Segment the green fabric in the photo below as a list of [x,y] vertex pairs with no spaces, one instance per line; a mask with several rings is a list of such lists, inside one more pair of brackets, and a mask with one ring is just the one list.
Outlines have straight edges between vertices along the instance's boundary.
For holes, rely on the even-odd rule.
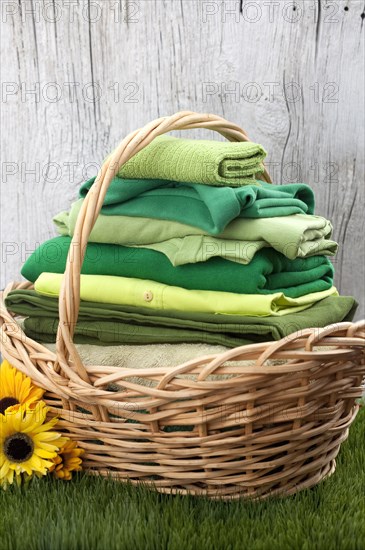
[[267,153],[261,145],[250,142],[222,142],[211,140],[181,139],[168,136],[161,136],[156,138],[146,147],[129,160],[119,171],[118,175],[125,178],[160,179],[179,182],[188,182],[220,186],[239,186],[254,183],[255,174],[263,172],[263,162]]
[[[103,215],[140,217],[167,220],[181,223],[202,229],[205,233],[217,235],[221,233],[230,222],[238,217],[253,218],[287,216],[292,214],[301,213],[314,214],[314,195],[310,187],[304,184],[293,184],[277,186],[258,181],[256,185],[251,185],[237,188],[225,187],[217,187],[188,183],[167,182],[162,180],[125,180],[117,177],[113,179],[107,192],[101,212]],[[81,186],[79,194],[80,198],[84,198],[92,187],[95,177]]]
[[[140,246],[163,252],[174,266],[204,261],[216,256],[245,264],[249,263],[257,251],[264,247],[272,247],[290,259],[315,255],[334,255],[338,247],[337,243],[329,239],[332,231],[332,224],[323,217],[299,214],[274,218],[238,219],[232,221],[219,236],[219,238],[204,234],[202,230],[171,221],[121,216],[107,216],[100,214],[89,237],[89,242],[117,244],[127,246]],[[83,201],[80,200],[73,204],[69,213],[63,212],[53,218],[58,230],[63,235],[73,236],[77,217]]]
[[[159,252],[144,248],[131,248],[110,244],[88,243],[81,273],[92,275],[107,275],[152,280],[163,284],[191,290],[219,291],[241,294],[271,294],[282,291],[287,297],[295,298],[307,294],[324,291],[332,287],[334,270],[330,261],[324,256],[315,256],[301,259],[291,260],[272,249],[268,248],[258,251],[250,263],[245,265],[217,257],[202,262],[174,267],[166,256]],[[24,277],[33,282],[44,272],[64,273],[71,241],[71,237],[61,236],[45,242],[26,260],[21,272]]]
[[[80,300],[104,303],[116,303],[120,305],[139,307],[148,307],[155,310],[168,310],[175,309],[188,312],[200,312],[258,316],[283,315],[308,308],[316,302],[330,295],[338,295],[337,289],[333,286],[327,290],[312,293],[296,298],[289,297],[280,292],[269,294],[241,294],[226,292],[199,290],[189,290],[179,287],[166,285],[150,280],[114,276],[81,274],[80,279]],[[59,297],[63,274],[43,272],[36,281],[34,285],[35,290],[43,295],[51,297]]]
[[[183,339],[188,337],[184,332],[185,330],[194,331],[201,342],[210,342],[229,346],[242,345],[247,340],[277,340],[299,330],[311,327],[321,327],[343,321],[351,321],[358,305],[352,297],[335,297],[331,296],[316,303],[306,310],[280,317],[269,316],[260,318],[247,316],[213,314],[197,312],[185,312],[173,310],[155,311],[149,309],[81,301],[78,322],[80,329],[76,329],[77,334],[83,334],[97,327],[88,323],[99,323],[98,330],[95,334],[95,343],[115,339],[115,343],[150,343],[142,327],[156,327],[163,339],[166,329],[176,328]],[[16,314],[33,318],[26,326],[26,333],[32,338],[32,329],[39,333],[41,328],[45,335],[54,333],[58,319],[58,300],[40,295],[32,290],[16,290],[9,293],[5,300],[6,307]],[[38,330],[36,323],[42,318],[48,318],[44,325],[39,325]],[[106,329],[104,322],[116,323]],[[132,327],[129,333],[124,329],[128,323]],[[179,342],[183,340],[177,339],[170,341]],[[110,339],[110,333],[115,335]],[[212,341],[208,335],[212,335]]]
[[[148,344],[179,343],[206,343],[222,345],[233,347],[244,345],[259,341],[253,334],[253,339],[239,337],[234,335],[205,332],[198,330],[193,330],[177,328],[154,326],[135,325],[114,321],[84,321],[80,320],[75,327],[74,339],[75,343],[102,345],[125,344],[135,344],[139,345]],[[37,341],[51,343],[55,343],[58,327],[58,320],[45,317],[31,317],[24,320],[23,329],[27,336]]]

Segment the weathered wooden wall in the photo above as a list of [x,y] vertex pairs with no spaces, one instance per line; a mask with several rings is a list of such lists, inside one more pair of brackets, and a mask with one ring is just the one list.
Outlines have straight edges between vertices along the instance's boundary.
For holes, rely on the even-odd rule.
[[52,215],[69,206],[81,181],[95,173],[97,164],[126,133],[156,117],[184,109],[218,113],[242,125],[255,140],[262,143],[269,152],[269,162],[275,182],[306,181],[314,187],[317,198],[317,212],[333,220],[335,237],[342,247],[334,263],[337,269],[336,282],[342,294],[354,294],[362,303],[358,316],[364,316],[364,144],[363,121],[364,87],[364,2],[359,0],[317,1],[278,1],[128,0],[62,1],[2,0],[1,67],[2,91],[2,185],[1,192],[2,284],[17,277],[21,264],[36,244],[53,235]]

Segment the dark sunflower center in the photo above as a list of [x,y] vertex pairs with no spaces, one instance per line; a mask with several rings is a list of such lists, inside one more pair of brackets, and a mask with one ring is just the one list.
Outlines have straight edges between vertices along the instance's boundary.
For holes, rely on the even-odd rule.
[[3,452],[9,461],[14,462],[19,462],[19,463],[27,461],[33,454],[34,446],[32,439],[26,434],[22,433],[15,433],[5,439]]
[[0,400],[0,414],[4,414],[5,410],[9,407],[18,404],[19,402],[16,398],[12,397],[5,397],[1,399]]

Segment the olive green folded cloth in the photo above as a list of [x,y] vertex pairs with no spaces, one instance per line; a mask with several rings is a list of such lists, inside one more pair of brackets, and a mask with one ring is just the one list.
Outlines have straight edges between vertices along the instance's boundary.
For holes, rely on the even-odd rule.
[[[212,257],[218,256],[239,263],[248,264],[259,249],[270,246],[290,259],[318,255],[333,255],[337,252],[338,244],[330,239],[332,231],[332,224],[323,217],[311,215],[301,214],[271,218],[238,218],[230,223],[222,233],[216,237],[208,234],[199,228],[171,221],[124,216],[107,216],[100,213],[90,234],[89,242],[117,244],[126,246],[149,248],[163,253],[174,266],[205,261]],[[79,200],[72,205],[70,212],[62,212],[53,218],[60,235],[73,236],[77,219],[83,200]]]
[[[195,330],[167,327],[136,325],[113,321],[86,321],[80,320],[75,327],[74,341],[78,343],[100,345],[127,344],[135,344],[140,345],[145,344],[174,343],[202,343],[217,344],[234,347],[260,341],[260,339],[244,337],[227,334],[213,333]],[[58,327],[58,319],[43,317],[28,317],[23,322],[23,329],[27,336],[37,341],[55,343]]]
[[[227,315],[169,310],[154,311],[147,308],[122,306],[114,304],[81,301],[78,321],[75,328],[76,340],[95,344],[126,343],[142,344],[172,342],[201,342],[219,344],[232,347],[255,341],[278,340],[296,331],[311,327],[316,328],[343,321],[351,321],[358,305],[352,297],[331,296],[316,303],[306,310],[280,317],[272,316],[259,318],[250,316]],[[16,290],[9,293],[5,300],[7,308],[17,314],[27,318],[24,323],[24,329],[28,336],[40,341],[54,341],[58,323],[58,299],[40,295],[33,290]]]
[[177,138],[170,136],[161,136],[156,138],[146,147],[129,160],[118,172],[119,177],[135,179],[159,179],[180,182],[187,182],[219,186],[239,186],[254,183],[255,175],[263,172],[263,162],[267,153],[261,145],[250,142],[234,142]]

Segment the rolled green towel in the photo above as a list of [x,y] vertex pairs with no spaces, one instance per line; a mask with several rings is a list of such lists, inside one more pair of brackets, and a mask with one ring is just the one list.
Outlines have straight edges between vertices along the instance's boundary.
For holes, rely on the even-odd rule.
[[[199,228],[210,234],[220,234],[231,221],[239,217],[246,218],[263,218],[283,216],[299,213],[314,214],[314,195],[312,189],[304,184],[272,185],[258,180],[255,185],[249,185],[237,188],[212,186],[159,180],[126,180],[118,177],[113,179],[107,192],[101,212],[103,215],[140,217],[173,221]],[[95,177],[81,185],[79,193],[80,198],[85,198],[94,183]]]
[[[155,219],[121,216],[108,216],[100,214],[89,237],[89,242],[116,244],[133,247],[144,247],[162,252],[174,266],[205,261],[211,257],[217,256],[244,264],[250,263],[257,251],[265,247],[271,247],[291,259],[316,255],[334,255],[338,248],[337,243],[331,240],[332,224],[323,217],[300,214],[270,218],[238,218],[232,221],[218,237],[205,234],[203,230],[175,222]],[[53,218],[59,232],[63,235],[73,236],[77,218],[83,201],[79,200],[72,205],[70,212],[62,212]]]
[[[323,255],[291,260],[269,247],[258,251],[250,263],[246,265],[215,257],[203,262],[174,267],[166,256],[160,252],[144,248],[132,248],[110,244],[89,243],[86,249],[85,259],[82,268],[82,273],[89,275],[106,275],[151,280],[171,286],[192,290],[202,290],[227,292],[239,294],[273,294],[281,291],[286,297],[295,298],[308,294],[325,291],[332,287],[334,270],[330,261]],[[20,273],[33,283],[43,272],[64,273],[71,241],[71,237],[61,236],[45,242],[27,259]]]
[[211,140],[182,139],[168,136],[160,136],[133,157],[119,170],[118,175],[123,178],[140,179],[159,179],[180,182],[188,182],[218,186],[230,186],[235,187],[254,183],[255,175],[262,173],[264,169],[262,163],[266,156],[266,152],[261,145],[250,142],[223,142]]
[[[147,308],[120,306],[113,304],[81,301],[76,334],[86,336],[94,343],[147,343],[156,338],[163,343],[166,329],[177,329],[177,333],[170,332],[166,338],[171,342],[194,341],[217,343],[229,346],[243,345],[246,341],[277,340],[299,330],[312,327],[321,327],[344,321],[352,321],[358,305],[352,297],[330,296],[316,303],[306,310],[283,316],[254,317],[234,315],[223,315],[208,313],[167,310],[152,310]],[[14,290],[7,295],[5,302],[8,309],[17,314],[29,318],[24,326],[28,336],[45,341],[54,341],[58,320],[58,299],[43,296],[32,290]],[[148,332],[148,328],[157,330]],[[197,340],[186,340],[190,337]],[[42,317],[47,320],[41,322]],[[189,333],[185,334],[186,329]]]

